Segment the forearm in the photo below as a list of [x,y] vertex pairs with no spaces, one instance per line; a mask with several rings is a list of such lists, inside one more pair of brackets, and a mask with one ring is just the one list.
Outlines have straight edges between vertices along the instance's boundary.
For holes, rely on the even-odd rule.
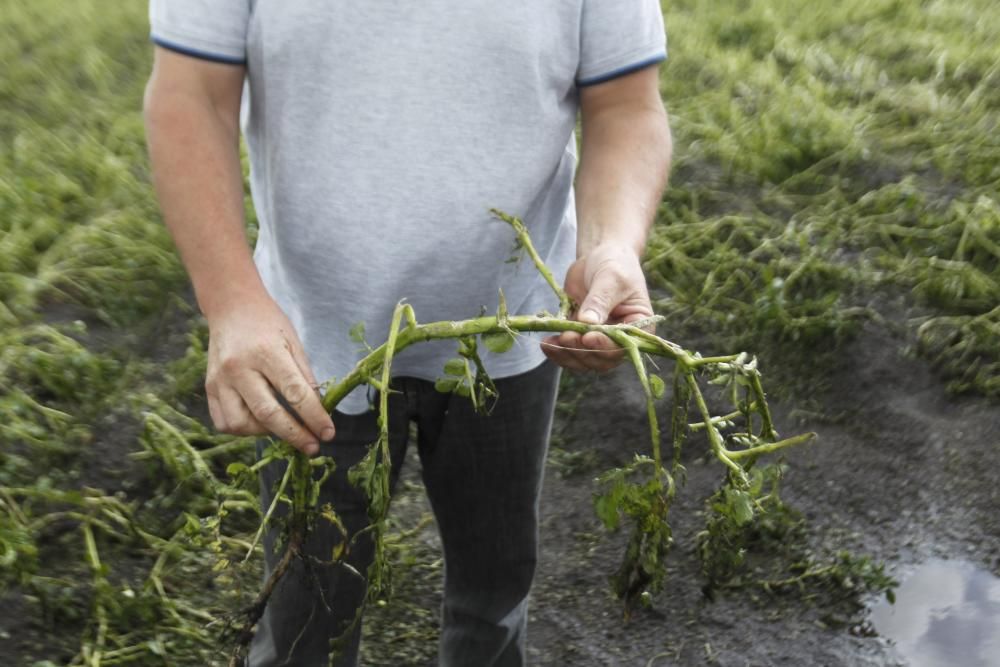
[[209,319],[225,310],[227,305],[265,294],[246,239],[244,227],[242,174],[239,153],[238,125],[231,110],[219,110],[208,97],[152,84],[146,95],[145,116],[154,183],[165,222],[174,239],[194,287],[200,308]]
[[576,183],[576,205],[578,224],[577,256],[583,256],[600,244],[610,242],[625,244],[641,255],[668,177],[672,144],[667,115],[657,99],[656,103],[609,105],[584,116],[582,135],[582,155]]

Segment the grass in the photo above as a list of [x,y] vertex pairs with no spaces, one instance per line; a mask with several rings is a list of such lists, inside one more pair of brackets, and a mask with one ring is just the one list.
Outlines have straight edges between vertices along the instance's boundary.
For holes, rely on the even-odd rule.
[[[166,653],[172,664],[215,664],[225,659],[216,639],[226,611],[253,593],[258,571],[213,569],[238,549],[215,538],[208,520],[219,507],[213,492],[231,462],[250,462],[246,442],[217,436],[204,427],[200,384],[205,362],[205,329],[185,300],[184,274],[159,218],[149,183],[139,105],[150,62],[144,3],[0,1],[0,300],[0,591],[27,596],[27,612],[63,638],[51,643],[47,631],[25,637],[18,659],[84,664],[115,658],[144,665]],[[832,350],[869,323],[891,320],[955,391],[1000,395],[1000,43],[1000,17],[989,0],[923,2],[850,0],[832,5],[788,1],[703,3],[690,0],[665,3],[671,54],[660,79],[678,145],[673,183],[661,206],[645,262],[660,313],[719,348],[740,347],[765,352],[768,368],[792,376],[808,372],[800,361],[817,349]],[[235,532],[251,529],[257,515],[244,506],[226,517]],[[194,635],[181,620],[218,623]],[[192,476],[195,449],[208,468]],[[590,464],[564,455],[566,469]]]
[[[833,346],[879,312],[879,298],[904,292],[909,316],[926,318],[908,323],[921,339],[921,349],[934,359],[949,358],[939,331],[946,321],[962,349],[976,348],[981,369],[995,368],[997,356],[972,342],[970,328],[946,317],[984,317],[997,303],[1000,220],[997,197],[1000,180],[1000,75],[999,20],[986,2],[847,2],[809,8],[797,2],[732,3],[708,12],[701,3],[669,3],[667,23],[683,27],[672,32],[672,60],[661,79],[679,147],[674,186],[665,198],[646,263],[651,280],[663,289],[660,312],[691,322],[720,339],[755,349],[769,348],[772,341]],[[972,377],[946,360],[939,363],[946,374],[967,378],[953,388],[996,394],[988,369]]]

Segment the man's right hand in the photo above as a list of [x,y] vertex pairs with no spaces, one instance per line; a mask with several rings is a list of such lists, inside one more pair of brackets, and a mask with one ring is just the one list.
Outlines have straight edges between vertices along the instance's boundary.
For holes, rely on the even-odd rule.
[[[155,47],[154,66],[146,92],[144,109],[154,180],[166,224],[174,238],[194,286],[198,304],[208,320],[210,336],[206,385],[210,413],[217,430],[240,435],[275,434],[309,455],[318,452],[318,443],[333,438],[335,428],[316,391],[317,385],[302,346],[288,318],[266,292],[252,258],[244,230],[242,177],[239,150],[239,116],[246,69],[242,64],[217,63]],[[294,414],[277,400],[279,394]]]
[[[306,454],[313,455],[319,451],[318,442],[331,440],[335,434],[333,421],[322,405],[317,389],[318,385],[300,341],[290,321],[270,297],[264,296],[226,308],[209,319],[209,343],[206,388],[210,413],[215,426],[219,431],[239,435],[272,434],[285,440]],[[296,412],[298,419],[278,401],[277,394]]]

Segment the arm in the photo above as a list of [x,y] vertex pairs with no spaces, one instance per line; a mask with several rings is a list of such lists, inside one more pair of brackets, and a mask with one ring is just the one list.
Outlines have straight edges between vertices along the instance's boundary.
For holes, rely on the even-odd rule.
[[[245,68],[241,65],[220,64],[188,57],[157,47],[144,102],[147,136],[155,186],[165,221],[192,281],[199,305],[208,322],[210,333],[206,390],[213,423],[221,431],[242,435],[274,433],[310,454],[318,450],[318,441],[333,437],[333,424],[312,387],[317,386],[301,344],[290,322],[266,291],[255,266],[244,234],[242,174],[239,156],[239,111]],[[301,418],[301,423],[279,403],[274,393],[278,391]]]
[[[667,116],[659,93],[657,67],[648,67],[604,83],[583,87],[580,92],[582,131],[581,160],[576,182],[576,204],[578,224],[577,259],[568,271],[565,288],[570,297],[579,305],[575,318],[587,323],[632,322],[653,314],[640,262],[648,233],[668,177],[672,144]],[[548,356],[561,365],[574,370],[608,371],[623,360],[622,351],[604,334],[567,332],[547,338],[543,348]]]

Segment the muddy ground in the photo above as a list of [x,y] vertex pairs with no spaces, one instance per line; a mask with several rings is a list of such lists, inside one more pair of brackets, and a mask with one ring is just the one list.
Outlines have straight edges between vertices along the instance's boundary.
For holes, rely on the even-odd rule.
[[[650,610],[640,611],[625,622],[605,580],[620,558],[624,536],[608,535],[595,517],[591,504],[594,473],[626,462],[645,445],[644,403],[631,369],[623,368],[604,379],[577,377],[567,381],[563,399],[580,398],[575,409],[561,409],[543,495],[542,546],[530,617],[530,654],[533,665],[574,666],[629,665],[656,667],[698,665],[765,667],[772,665],[869,666],[906,665],[889,640],[873,635],[865,624],[866,611],[853,614],[795,594],[769,595],[758,588],[721,593],[711,603],[705,598],[692,538],[701,527],[703,502],[721,478],[720,465],[703,458],[701,444],[694,440],[684,455],[689,478],[672,512],[675,540],[669,582]],[[819,437],[813,444],[789,453],[783,498],[806,516],[814,551],[829,555],[844,548],[886,562],[892,574],[904,575],[909,567],[930,557],[964,558],[996,574],[1000,571],[1000,498],[994,464],[1000,436],[1000,414],[995,403],[978,397],[953,397],[927,362],[910,353],[905,329],[869,322],[855,339],[806,376],[816,380],[771,391],[776,420],[783,435],[815,430]],[[366,629],[365,665],[433,665],[440,569],[436,532],[430,523],[419,532],[409,557],[419,563],[403,569],[397,601],[389,607],[375,610]],[[419,484],[418,460],[412,455],[393,511],[401,526],[412,526],[429,512]]]
[[[626,622],[606,580],[621,556],[625,535],[608,535],[592,512],[593,477],[599,472],[624,463],[648,446],[643,399],[631,369],[623,368],[606,377],[566,376],[544,488],[541,553],[531,608],[529,635],[531,664],[561,666],[633,665],[654,667],[703,665],[767,667],[771,665],[860,666],[906,665],[889,642],[866,631],[864,615],[830,607],[822,595],[770,595],[758,588],[721,592],[712,603],[705,598],[692,539],[702,525],[702,504],[721,478],[720,465],[703,457],[703,444],[693,439],[683,457],[689,476],[671,513],[675,540],[668,584],[649,610],[638,611]],[[782,497],[806,516],[813,550],[827,556],[844,548],[888,563],[893,574],[931,557],[962,558],[994,573],[1000,572],[1000,501],[994,465],[1000,434],[1000,417],[996,403],[982,398],[948,396],[944,382],[924,360],[913,355],[902,319],[897,325],[869,322],[833,356],[817,350],[817,365],[798,374],[808,381],[780,382],[763,367],[777,424],[783,435],[815,430],[819,437],[813,444],[790,452]],[[394,530],[407,533],[391,547],[397,559],[397,597],[369,613],[363,664],[374,667],[435,665],[441,566],[439,543],[419,479],[419,461],[411,451],[393,508]],[[20,595],[10,595],[0,609],[0,666],[29,667],[43,657],[58,663],[76,653],[78,629],[53,630]],[[133,436],[119,430],[115,439],[95,444],[104,483],[129,477],[129,453],[138,447]],[[690,333],[659,332],[707,354],[724,352]],[[158,358],[165,348],[174,356],[183,349],[182,328],[149,355]]]

